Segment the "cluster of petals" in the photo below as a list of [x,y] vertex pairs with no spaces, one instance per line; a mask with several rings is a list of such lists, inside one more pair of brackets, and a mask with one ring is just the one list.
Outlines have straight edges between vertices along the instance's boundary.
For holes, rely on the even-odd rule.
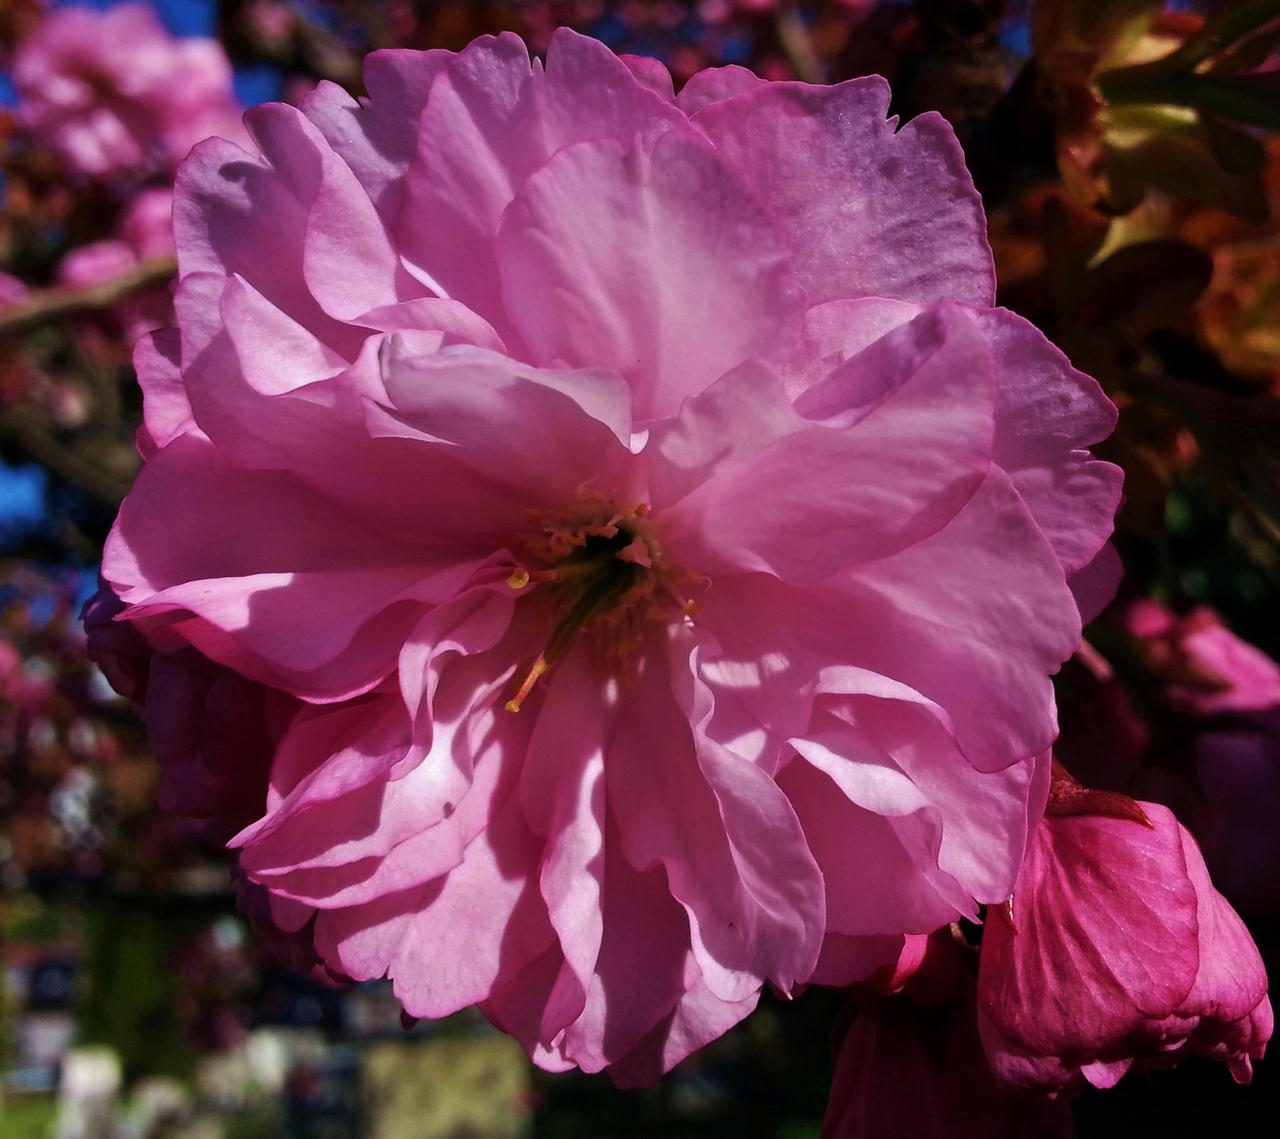
[[871,986],[859,985],[846,1011],[853,1023],[838,1027],[833,1079],[821,1139],[1074,1139],[1070,1105],[1063,1098],[1025,1092],[998,1081],[986,1059],[979,1035],[974,977],[968,963],[973,952],[948,928],[928,937],[909,938],[897,963]]
[[273,751],[261,816],[235,838],[241,867],[336,975],[391,978],[408,1015],[435,1017],[475,1003],[547,1068],[609,1069],[620,1083],[648,1080],[749,1013],[763,984],[845,983],[881,965],[882,950],[1008,895],[1046,794],[1055,712],[1050,676],[1079,643],[1081,614],[1105,600],[1119,472],[1086,452],[1114,423],[1111,403],[1029,324],[995,307],[983,214],[950,128],[935,114],[896,128],[879,78],[826,87],[764,83],[738,67],[697,74],[676,97],[666,70],[562,30],[542,66],[513,35],[479,40],[460,53],[381,51],[366,61],[364,101],[325,83],[299,109],[267,104],[246,116],[254,150],[211,139],[195,149],[177,177],[178,325],[139,344],[146,463],[109,539],[103,571],[130,624],[166,655],[187,648],[227,672],[298,702]]
[[992,915],[984,932],[978,984],[979,1028],[992,1068],[1006,1084],[1053,1093],[1083,1086],[1111,1087],[1132,1067],[1170,1066],[1189,1053],[1225,1061],[1237,1082],[1249,1082],[1253,1061],[1261,1058],[1274,1025],[1264,966],[1246,926],[1212,883],[1196,841],[1165,807],[1108,793],[1076,792],[1048,810],[1031,843],[1013,899],[1011,919]]
[[142,170],[170,170],[197,141],[214,134],[236,139],[244,138],[228,59],[219,41],[207,38],[176,39],[161,25],[152,6],[139,0],[100,11],[73,5],[50,12],[21,43],[13,61],[12,78],[19,94],[18,122],[52,150],[70,171],[93,177],[104,177]]

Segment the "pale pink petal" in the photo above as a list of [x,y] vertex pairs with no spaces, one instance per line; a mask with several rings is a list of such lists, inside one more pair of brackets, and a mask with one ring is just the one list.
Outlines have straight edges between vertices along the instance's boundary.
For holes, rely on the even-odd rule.
[[677,101],[686,114],[692,115],[713,104],[720,103],[761,86],[765,82],[747,68],[736,65],[705,68],[692,75],[680,91]]
[[[493,242],[503,213],[528,176],[561,148],[590,138],[651,139],[683,120],[673,107],[641,82],[599,42],[563,30],[553,37],[545,74],[531,70],[525,45],[513,34],[479,41],[458,55],[433,86],[419,127],[417,155],[406,176],[402,221],[397,233],[403,255],[440,282],[447,295],[462,301],[492,321],[506,340]],[[593,98],[581,99],[584,84],[592,86]],[[423,227],[413,219],[430,216],[434,224]]]
[[[322,700],[348,696],[371,688],[392,670],[404,639],[416,620],[413,609],[397,602],[448,595],[469,577],[470,569],[453,564],[433,586],[421,552],[382,538],[352,522],[285,472],[248,472],[229,467],[200,436],[182,436],[156,455],[143,471],[107,543],[113,586],[138,617],[171,622],[187,613],[197,618],[181,634],[210,656],[266,683],[290,684]],[[325,621],[305,621],[306,636],[296,628],[302,613],[325,612]]]
[[941,829],[925,809],[892,820],[844,799],[828,776],[804,761],[792,761],[777,778],[806,828],[806,839],[822,871],[827,901],[827,929],[838,934],[859,935],[928,932],[962,916],[976,916],[976,907],[953,878],[937,869]]
[[462,863],[446,876],[422,887],[385,895],[354,909],[323,910],[316,919],[316,946],[322,956],[356,979],[388,976],[406,1012],[411,1016],[440,1017],[485,999],[509,975],[542,952],[553,936],[535,881],[524,876],[520,868],[535,864],[539,845],[523,824],[513,798],[493,812],[487,827],[467,847]]
[[583,483],[592,478],[608,479],[629,456],[630,410],[627,387],[615,376],[602,372],[557,373],[524,368],[504,357],[467,347],[444,349],[429,356],[402,355],[393,344],[384,357],[384,382],[393,410],[381,415],[370,408],[366,416],[373,436],[419,439],[436,449],[446,449],[456,461],[506,490],[525,506],[558,506],[573,501]]
[[[1049,675],[1079,644],[1079,619],[1052,552],[1003,476],[991,475],[969,505],[936,535],[894,557],[853,571],[823,588],[798,589],[760,575],[721,577],[697,597],[703,624],[715,634],[723,653],[706,659],[724,675],[716,686],[722,697],[747,702],[760,722],[791,736],[803,734],[823,671],[852,667],[880,677],[880,690],[889,695],[893,680],[940,706],[948,716],[963,755],[980,770],[997,770],[1046,749],[1057,732]],[[979,533],[1000,533],[1002,546],[973,542]],[[988,586],[997,579],[1005,584],[998,592]],[[854,690],[869,691],[861,679]]]
[[618,57],[640,84],[649,89],[666,101],[671,102],[676,99],[671,73],[661,61],[651,56],[624,55]]
[[[1053,694],[1048,678],[1080,642],[1079,616],[1052,551],[1005,477],[992,472],[966,508],[939,534],[887,560],[859,570],[840,585],[859,627],[859,664],[903,681],[947,710],[966,758],[981,770],[992,770],[1045,750],[1057,733]],[[999,536],[998,542],[973,541],[978,530]]]
[[715,144],[718,154],[786,226],[798,277],[814,303],[844,297],[875,296],[922,302],[948,298],[989,306],[994,297],[994,271],[986,243],[985,216],[951,129],[940,116],[927,112],[895,131],[896,120],[886,118],[890,91],[883,79],[873,77],[825,87],[786,83],[763,84],[741,96],[706,107],[693,118]]
[[[583,143],[560,151],[527,181],[505,213],[496,243],[504,306],[536,361],[603,366],[621,373],[632,386],[639,419],[673,414],[683,399],[744,360],[763,351],[779,333],[799,301],[775,226],[745,192],[738,192],[713,149],[689,130],[665,134],[652,146],[627,149],[609,141]],[[595,185],[595,192],[584,200],[579,186]]]
[[609,1069],[610,1076],[619,1087],[626,1088],[649,1084],[695,1051],[723,1034],[755,1010],[759,997],[758,991],[736,1001],[722,999],[705,980],[691,981],[684,997],[669,1016],[649,1033],[636,1047],[613,1062]]
[[[817,953],[821,910],[821,881],[789,803],[762,770],[706,740],[696,740],[686,711],[675,702],[670,686],[675,678],[685,688],[684,707],[707,697],[690,680],[672,677],[659,656],[635,685],[648,699],[623,701],[617,709],[610,762],[606,768],[608,801],[629,804],[618,820],[622,854],[641,871],[661,863],[666,868],[673,896],[687,909],[693,930],[693,949],[707,985],[726,1001],[737,1002],[759,986],[749,978],[766,976],[785,991],[809,972]],[[653,754],[665,755],[662,766],[652,764]]]
[[[691,959],[689,921],[685,912],[672,897],[665,874],[660,866],[641,874],[619,855],[619,838],[615,823],[610,822],[605,833],[602,903],[604,916],[603,934],[581,1016],[566,1029],[556,1048],[586,1071],[599,1071],[638,1047],[641,1041],[687,999],[688,977],[696,968]],[[614,807],[615,814],[625,809],[625,803]]]
[[[267,161],[223,140],[214,139],[198,144],[179,171],[175,187],[174,224],[181,281],[194,274],[209,273],[224,277],[237,273],[277,307],[335,349],[352,358],[363,337],[326,314],[312,294],[304,276],[303,267],[309,212],[280,174]],[[187,328],[183,320],[185,356]]]
[[1110,536],[1120,498],[1123,471],[1114,465],[1093,459],[1082,449],[1105,438],[1115,426],[1117,410],[1094,380],[1072,368],[1068,360],[1032,325],[1004,309],[992,309],[979,318],[994,348],[998,368],[1007,375],[1018,377],[1018,383],[1003,383],[998,387],[994,460],[1007,472],[1069,575],[1089,564]]
[[326,313],[339,319],[350,319],[371,308],[402,300],[398,287],[409,280],[398,272],[398,259],[383,224],[350,168],[335,155],[321,133],[300,111],[281,104],[266,104],[251,111],[245,118],[264,157],[305,213],[301,273],[307,288]]
[[351,169],[389,228],[397,222],[402,198],[403,175],[416,150],[418,120],[427,102],[433,80],[454,56],[442,49],[423,52],[386,48],[369,54],[363,59],[364,83],[371,97],[358,101],[337,85],[323,80],[301,104],[301,110],[324,135],[331,148]]
[[605,823],[604,734],[600,703],[593,696],[598,684],[585,651],[575,651],[562,661],[540,707],[521,775],[521,805],[530,830],[547,840],[539,887],[564,957],[564,965],[543,1009],[539,1038],[548,1041],[582,1014],[599,956],[606,917],[602,903],[605,873]]
[[[691,401],[685,412],[702,420],[697,433],[705,441],[697,468],[702,483],[664,514],[664,532],[676,558],[711,575],[726,570],[771,572],[789,581],[819,582],[855,565],[887,558],[941,530],[976,492],[988,467],[994,382],[988,349],[972,320],[959,308],[940,308],[881,338],[795,404],[807,422],[753,453],[742,445],[726,451],[715,439],[743,434],[727,420],[746,411],[754,422],[764,420],[750,400]],[[880,399],[867,409],[867,386],[877,388]],[[713,462],[724,451],[726,462]]]
[[164,329],[142,336],[135,346],[133,360],[139,383],[144,393],[144,421],[138,432],[138,448],[144,459],[149,459],[160,449],[179,435],[198,430],[194,422],[180,367],[181,344],[178,329]]

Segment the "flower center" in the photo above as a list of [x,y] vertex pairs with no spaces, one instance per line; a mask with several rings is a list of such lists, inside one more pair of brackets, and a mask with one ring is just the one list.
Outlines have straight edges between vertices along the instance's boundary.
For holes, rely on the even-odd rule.
[[701,579],[673,567],[656,539],[646,503],[622,512],[600,496],[590,494],[569,507],[553,512],[530,512],[533,532],[516,543],[531,568],[515,571],[507,583],[519,591],[533,580],[553,591],[560,617],[546,644],[529,669],[515,696],[505,705],[508,711],[517,712],[536,683],[564,654],[581,631],[596,630],[607,653],[621,660],[641,647],[645,621],[694,617],[697,608],[680,594],[678,586]]

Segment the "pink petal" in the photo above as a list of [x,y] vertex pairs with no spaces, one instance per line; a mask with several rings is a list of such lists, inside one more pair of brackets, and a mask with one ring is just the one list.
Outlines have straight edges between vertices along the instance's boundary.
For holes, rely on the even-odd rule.
[[544,1009],[539,1037],[547,1041],[583,1012],[599,955],[605,920],[602,904],[606,861],[605,838],[604,735],[597,692],[600,682],[591,673],[589,654],[579,648],[559,663],[540,707],[521,775],[521,799],[528,826],[548,841],[539,876],[541,892],[564,954],[564,967]]
[[[969,317],[957,308],[939,308],[886,335],[803,396],[795,406],[809,421],[754,453],[736,444],[718,467],[711,462],[722,450],[714,440],[742,436],[744,429],[722,421],[746,411],[753,422],[770,422],[754,410],[759,398],[692,400],[679,420],[687,435],[688,417],[701,417],[698,434],[705,442],[698,472],[706,480],[663,516],[664,536],[677,560],[712,576],[724,570],[767,571],[791,581],[812,582],[831,577],[848,567],[887,558],[944,528],[977,489],[988,466],[994,381],[986,343]],[[868,412],[865,402],[868,385],[883,394]]]
[[577,498],[581,485],[594,478],[610,483],[612,474],[629,455],[630,412],[628,388],[615,376],[601,372],[553,372],[531,369],[481,349],[462,347],[444,349],[429,356],[402,356],[394,344],[384,356],[385,385],[394,411],[383,414],[370,409],[366,416],[374,436],[419,439],[436,449],[447,449],[453,459],[503,489],[523,506],[560,506]]
[[422,887],[387,895],[357,907],[320,912],[316,922],[316,947],[324,960],[356,979],[390,976],[397,997],[410,1016],[441,1017],[484,999],[510,975],[541,953],[553,936],[536,884],[519,869],[537,863],[538,844],[522,824],[514,798],[495,812],[486,828],[467,846],[463,862],[446,876]]
[[180,368],[181,339],[177,329],[164,329],[144,335],[135,346],[133,361],[144,396],[144,421],[138,432],[138,448],[144,459],[149,459],[160,449],[179,435],[198,430],[194,423]]
[[1088,565],[1110,536],[1120,498],[1123,470],[1109,463],[1093,460],[1083,448],[1108,436],[1115,425],[1117,411],[1095,380],[1073,369],[1067,359],[1033,325],[1002,309],[993,309],[979,317],[993,346],[1000,371],[1018,382],[1005,382],[998,386],[994,459],[1010,476],[1043,533],[1053,545],[1066,574]]
[[266,159],[306,213],[302,247],[302,277],[324,312],[339,319],[349,319],[375,306],[395,303],[400,297],[398,287],[398,257],[368,196],[346,164],[334,154],[317,128],[301,112],[281,104],[263,104],[246,115],[246,121]]
[[736,1001],[722,999],[707,982],[700,980],[691,984],[684,997],[669,1016],[655,1028],[630,1052],[613,1062],[608,1071],[616,1085],[622,1088],[642,1086],[650,1083],[701,1047],[722,1035],[755,1010],[759,997],[758,991]]
[[838,585],[859,635],[858,664],[906,683],[944,708],[951,717],[958,741],[970,763],[989,771],[1046,750],[1057,733],[1053,694],[1048,678],[1080,643],[1080,619],[1053,552],[1005,477],[993,470],[969,504],[939,534],[891,558],[859,569]]
[[981,1007],[992,1023],[1024,1052],[1088,1061],[1111,1052],[1148,1019],[1170,1015],[1185,1002],[1198,972],[1196,893],[1187,871],[1179,828],[1165,809],[1143,804],[1155,828],[1129,820],[1091,816],[1046,817],[1030,846],[1014,898],[1014,928],[997,916],[985,928],[979,985]]
[[686,114],[692,115],[714,104],[723,102],[741,94],[754,90],[765,82],[747,68],[736,65],[703,68],[690,77],[681,90],[676,101]]
[[[201,651],[257,680],[323,699],[343,698],[372,687],[388,674],[415,619],[414,606],[396,605],[410,598],[444,597],[468,578],[470,567],[436,568],[421,553],[373,534],[337,511],[286,473],[233,469],[199,436],[182,436],[152,458],[139,477],[107,543],[103,572],[136,616],[171,622],[186,613],[197,618],[181,630]],[[303,617],[324,612],[323,622]]]
[[[179,171],[175,187],[174,226],[181,280],[202,272],[222,277],[239,274],[269,301],[334,348],[353,354],[359,339],[320,308],[304,276],[303,257],[309,220],[307,207],[271,163],[222,140],[212,139],[197,145]],[[183,320],[184,359],[189,351],[186,341],[191,330]]]
[[[821,880],[789,803],[764,772],[709,740],[694,738],[685,708],[708,697],[679,674],[671,675],[659,649],[617,710],[607,775],[609,801],[627,805],[618,818],[622,854],[639,870],[665,865],[673,894],[690,915],[695,957],[710,989],[728,1002],[744,1000],[766,978],[785,991],[808,975],[817,953],[822,914]],[[679,687],[681,706],[673,698],[672,685]],[[654,754],[664,755],[664,764],[653,765]]]
[[813,302],[849,297],[876,296],[923,302],[948,298],[990,306],[994,295],[994,277],[981,202],[965,170],[962,152],[949,125],[936,113],[923,114],[895,132],[896,119],[886,119],[890,90],[884,80],[874,76],[827,87],[775,82],[701,110],[693,120],[711,139],[723,161],[781,221],[796,252],[796,273]]
[[357,101],[338,85],[323,80],[301,104],[301,110],[320,130],[335,153],[349,166],[388,227],[397,221],[402,199],[403,176],[416,151],[418,121],[436,76],[454,58],[452,53],[438,49],[422,52],[403,49],[383,49],[365,56],[363,67],[365,85],[370,99]]
[[688,916],[671,895],[662,867],[641,874],[621,856],[616,822],[606,828],[602,903],[604,915],[603,934],[581,1017],[567,1027],[557,1047],[585,1071],[600,1071],[639,1047],[643,1039],[687,998],[690,974],[698,971],[691,958]]
[[[505,213],[496,242],[505,308],[537,361],[608,367],[626,377],[636,393],[637,416],[646,418],[674,413],[683,398],[761,350],[776,336],[798,301],[787,267],[786,252],[768,218],[745,192],[739,192],[712,149],[688,129],[666,134],[650,147],[640,144],[629,150],[609,141],[586,142],[560,151],[527,181]],[[584,199],[582,186],[594,187]]]
[[[683,119],[666,100],[636,80],[624,64],[598,42],[562,29],[552,38],[545,75],[531,70],[525,45],[513,35],[482,39],[460,53],[434,84],[419,128],[417,158],[408,171],[398,241],[404,256],[440,282],[447,295],[464,302],[491,321],[506,340],[507,328],[499,322],[502,309],[493,242],[504,211],[531,173],[562,148],[586,139],[613,138],[627,141],[652,139]],[[430,227],[416,223],[422,216],[434,219]],[[593,92],[590,101],[580,97],[588,85]]]

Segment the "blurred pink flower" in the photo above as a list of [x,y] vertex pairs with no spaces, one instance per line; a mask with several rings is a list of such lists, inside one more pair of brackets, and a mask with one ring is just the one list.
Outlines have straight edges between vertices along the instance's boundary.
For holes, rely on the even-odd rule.
[[[68,287],[85,288],[116,281],[151,258],[172,257],[175,253],[172,226],[172,191],[165,186],[144,191],[132,198],[122,213],[117,228],[119,237],[105,239],[72,248],[57,266],[56,277],[59,284]],[[166,286],[160,285],[129,294],[111,306],[110,315],[122,328],[127,346],[131,345],[143,335],[173,322],[173,312],[170,292]]]
[[135,195],[125,207],[117,227],[120,237],[134,250],[139,260],[175,255],[172,217],[173,205],[173,190],[167,186],[148,188]]
[[765,981],[784,993],[814,976],[840,984],[877,968],[884,949],[1008,895],[1048,786],[1047,750],[1056,730],[1050,675],[1080,642],[1080,606],[1100,605],[1120,473],[1083,450],[1111,430],[1113,406],[1026,322],[997,308],[982,211],[950,129],[934,114],[895,130],[879,78],[829,88],[765,84],[739,67],[696,75],[676,99],[666,70],[560,31],[542,68],[513,35],[478,41],[462,53],[381,51],[366,61],[366,102],[324,83],[301,109],[264,105],[247,117],[259,154],[215,140],[197,147],[177,178],[178,328],[143,341],[136,359],[145,389],[144,468],[109,541],[103,570],[137,628],[305,702],[275,751],[264,817],[237,837],[244,873],[311,920],[316,951],[332,971],[359,979],[389,974],[409,1015],[439,1016],[475,1002],[548,1068],[608,1068],[620,1083],[649,1080],[750,1012]]
[[197,141],[214,134],[239,141],[245,138],[231,84],[231,66],[219,42],[206,38],[175,39],[162,27],[149,3],[123,3],[103,12],[73,5],[50,12],[18,47],[11,71],[18,95],[17,121],[53,150],[72,172],[99,177],[150,169],[171,169]]
[[1249,1082],[1252,1061],[1262,1057],[1273,1026],[1264,967],[1245,925],[1211,883],[1197,844],[1166,808],[1108,793],[1076,791],[1059,808],[1052,805],[1035,834],[1013,897],[1012,922],[993,914],[985,926],[978,983],[979,1021],[983,1041],[996,1074],[1010,1084],[1049,1091],[1077,1088],[1085,1080],[1099,1087],[1111,1087],[1130,1067],[1171,1066],[1188,1053],[1222,1059],[1238,1082]]
[[1169,698],[1183,710],[1200,715],[1244,711],[1259,711],[1280,705],[1280,667],[1263,652],[1235,635],[1210,608],[1201,607],[1180,618],[1154,600],[1138,600],[1120,613],[1123,626],[1138,640],[1148,665],[1167,682]]
[[26,300],[29,294],[29,287],[18,278],[0,271],[0,309],[21,303]]
[[69,287],[81,288],[88,287],[112,281],[136,267],[138,260],[136,253],[127,242],[117,239],[105,239],[72,248],[59,262],[56,273],[58,284]]

